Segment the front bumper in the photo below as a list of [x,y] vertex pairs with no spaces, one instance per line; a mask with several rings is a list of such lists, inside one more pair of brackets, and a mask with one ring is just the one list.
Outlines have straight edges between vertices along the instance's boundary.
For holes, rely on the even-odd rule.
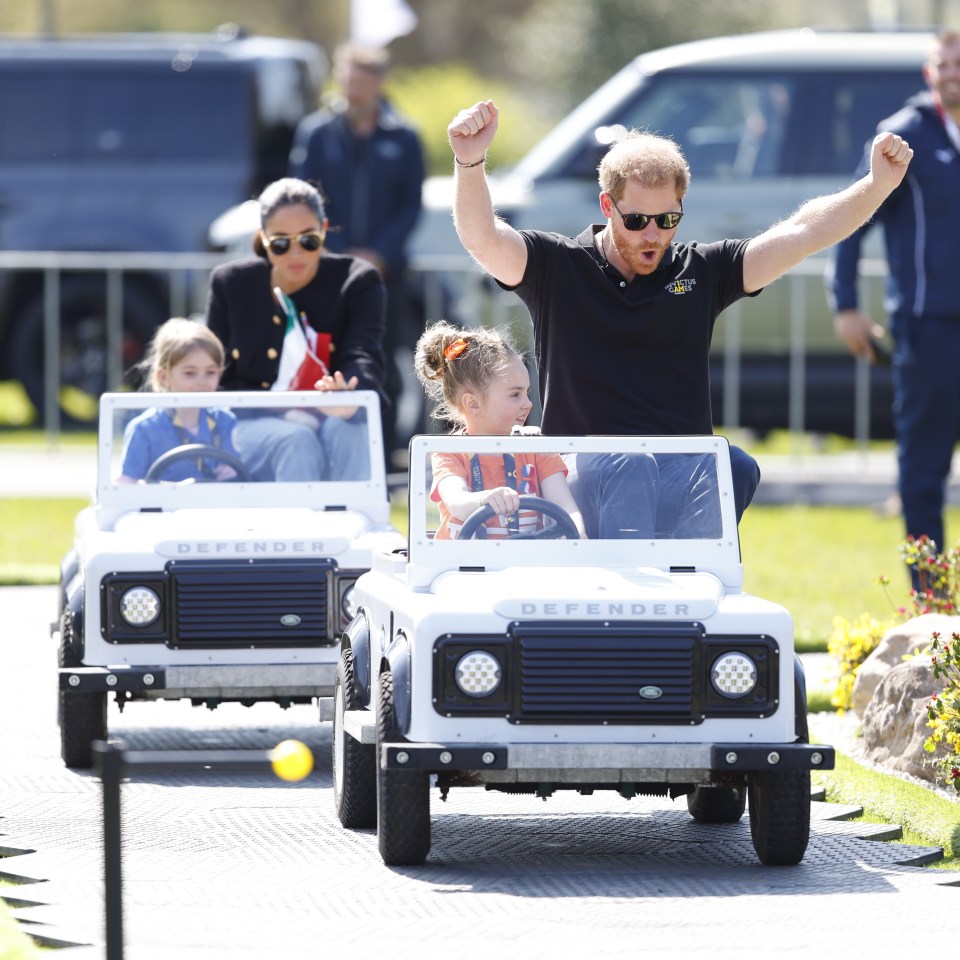
[[510,744],[443,744],[389,743],[381,746],[381,766],[386,769],[456,770],[491,771],[488,780],[511,781],[673,783],[706,780],[719,775],[833,769],[835,762],[834,747],[808,743],[745,744],[741,743],[663,744]]
[[191,698],[226,699],[269,699],[283,697],[332,696],[337,665],[332,664],[252,664],[205,666],[156,666],[80,667],[59,669],[59,687],[61,691],[80,693],[122,692],[138,697],[164,699]]

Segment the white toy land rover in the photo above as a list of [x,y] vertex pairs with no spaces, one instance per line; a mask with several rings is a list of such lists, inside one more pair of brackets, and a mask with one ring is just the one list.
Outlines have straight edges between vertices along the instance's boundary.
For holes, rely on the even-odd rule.
[[[357,614],[344,634],[334,696],[333,737],[334,797],[344,827],[377,827],[380,854],[386,864],[418,864],[427,857],[431,844],[430,793],[464,786],[547,797],[557,790],[615,790],[627,798],[640,794],[687,798],[690,815],[701,822],[736,823],[748,805],[753,846],[765,864],[798,864],[810,839],[810,770],[833,768],[834,749],[808,743],[803,679],[794,657],[792,618],[783,607],[744,593],[727,442],[721,437],[671,438],[468,437],[416,437],[411,443],[408,550],[379,553],[356,585]],[[482,508],[452,534],[440,514],[433,481],[461,464],[469,486],[502,458],[501,473],[521,496],[518,524]],[[525,493],[538,490],[536,473],[555,469],[561,457],[590,538],[579,539],[573,522],[555,503]]]
[[[405,543],[390,521],[377,395],[357,390],[343,407],[343,394],[247,392],[103,394],[100,402],[97,488],[94,503],[77,515],[74,546],[62,563],[59,621],[59,716],[63,760],[68,767],[83,768],[92,765],[91,741],[107,737],[108,699],[113,695],[121,708],[130,700],[186,699],[211,707],[227,701],[274,701],[284,706],[332,696],[341,634],[354,615],[354,582],[370,565],[373,551],[389,551]],[[352,450],[348,472],[334,455],[317,465],[315,480],[278,481],[270,461],[251,469],[235,441],[236,425],[243,418],[274,422],[295,420],[316,437],[327,437],[321,425],[335,417]],[[153,440],[136,447],[136,431]],[[163,436],[177,441],[167,452]],[[200,424],[196,435],[185,426]]]

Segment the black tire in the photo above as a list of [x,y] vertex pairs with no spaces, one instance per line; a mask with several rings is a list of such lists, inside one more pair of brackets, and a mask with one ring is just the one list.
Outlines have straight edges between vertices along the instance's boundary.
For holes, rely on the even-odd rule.
[[[98,398],[107,388],[106,321],[106,281],[104,275],[72,275],[66,273],[61,276],[60,300],[61,304],[60,367],[61,386],[70,388],[85,399],[79,406],[90,410],[87,414],[60,399],[61,427],[95,427]],[[9,340],[11,355],[17,357],[17,375],[42,422],[45,416],[44,367],[44,297],[42,289],[18,313]],[[124,374],[143,357],[146,348],[156,329],[167,317],[167,308],[160,295],[153,295],[145,285],[128,279],[123,288],[123,334],[121,363]],[[127,378],[128,385],[138,386]]]
[[697,786],[693,792],[687,795],[688,810],[694,820],[701,823],[722,824],[730,824],[739,822],[744,814],[747,796],[746,787],[703,787]]
[[796,865],[803,859],[809,840],[810,814],[810,773],[806,769],[781,773],[753,773],[748,778],[748,804],[751,833],[754,848],[762,863],[773,866]]
[[795,689],[795,735],[798,742],[809,743],[809,736],[807,699],[805,679],[802,670],[802,666],[796,666],[794,683]]
[[[93,764],[92,741],[107,739],[107,695],[103,693],[81,694],[59,690],[58,719],[61,742],[61,757],[66,767],[73,769],[90,769]],[[73,614],[66,610],[61,617],[58,662],[60,667],[73,667],[82,665],[75,651]]]
[[418,865],[423,863],[430,849],[429,775],[424,771],[383,769],[380,762],[382,743],[403,741],[396,729],[392,674],[386,672],[380,676],[377,721],[376,761],[377,803],[377,826],[378,846],[383,862],[387,865]]
[[333,790],[336,813],[342,825],[347,828],[371,828],[377,825],[376,748],[371,744],[361,744],[344,731],[343,720],[344,712],[358,708],[352,651],[346,648],[342,653],[337,667],[334,691],[334,714],[332,726],[332,758]]

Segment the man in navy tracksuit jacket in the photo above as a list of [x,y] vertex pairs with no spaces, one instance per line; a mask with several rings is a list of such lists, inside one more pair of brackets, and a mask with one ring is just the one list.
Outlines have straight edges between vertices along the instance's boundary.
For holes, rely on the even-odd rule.
[[[902,184],[890,195],[872,219],[883,226],[889,271],[886,304],[893,341],[894,425],[898,448],[899,489],[907,535],[927,535],[945,550],[943,520],[944,489],[955,444],[960,438],[960,126],[960,31],[952,30],[938,34],[923,70],[928,90],[911,98],[900,111],[880,123],[878,131],[892,131],[909,141],[915,155]],[[862,238],[871,225],[867,224],[837,246],[832,288],[837,332],[854,354],[876,359],[870,340],[884,331],[857,306],[857,266]],[[856,176],[869,168],[869,148]]]
[[[333,253],[347,253],[372,261],[382,274],[388,291],[384,348],[387,360],[385,385],[390,404],[384,411],[384,440],[388,457],[397,448],[405,448],[409,437],[397,429],[397,415],[405,384],[412,376],[412,355],[422,324],[410,300],[411,291],[406,271],[408,242],[421,214],[425,159],[419,134],[382,95],[389,63],[388,51],[344,44],[335,53],[335,73],[344,97],[305,118],[296,129],[289,162],[289,175],[317,183],[321,188],[331,226],[324,245]],[[412,390],[417,402],[422,402],[422,390]]]

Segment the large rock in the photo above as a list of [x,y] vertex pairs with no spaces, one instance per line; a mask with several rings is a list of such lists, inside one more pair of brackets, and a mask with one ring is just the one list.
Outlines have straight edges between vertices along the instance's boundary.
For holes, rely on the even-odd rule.
[[934,632],[939,632],[945,639],[949,639],[954,631],[960,633],[960,617],[940,614],[926,614],[911,619],[890,629],[877,647],[862,663],[855,678],[852,696],[852,707],[859,718],[863,719],[868,705],[880,682],[892,668],[904,662],[904,657],[912,655],[927,648]]
[[924,751],[923,746],[932,731],[927,725],[927,707],[931,697],[942,689],[942,681],[934,679],[932,666],[929,657],[918,657],[911,660],[903,661],[889,669],[878,685],[864,713],[862,727],[864,757],[872,762],[889,769],[932,782],[936,782],[936,773],[930,762],[947,751],[940,749],[934,754]]

